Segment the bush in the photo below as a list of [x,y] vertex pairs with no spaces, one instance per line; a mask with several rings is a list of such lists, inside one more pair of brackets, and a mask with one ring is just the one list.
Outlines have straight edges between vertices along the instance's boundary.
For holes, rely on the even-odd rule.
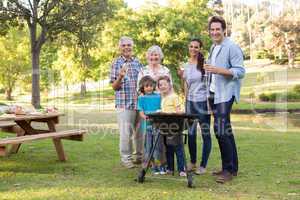
[[297,86],[294,86],[293,90],[295,93],[299,93],[300,95],[300,85],[295,85]]
[[267,94],[263,93],[259,95],[259,100],[262,101],[270,101],[269,96]]
[[286,58],[278,59],[280,58],[274,60],[274,64],[279,64],[280,65],[287,64],[288,63],[288,59]]
[[290,101],[299,101],[300,99],[300,93],[294,92],[288,92],[287,96],[287,100]]
[[299,101],[300,99],[300,93],[298,93],[294,91],[289,92],[285,93],[273,93],[267,94],[263,93],[259,95],[259,99],[260,101],[273,102],[277,101],[281,102],[288,101]]

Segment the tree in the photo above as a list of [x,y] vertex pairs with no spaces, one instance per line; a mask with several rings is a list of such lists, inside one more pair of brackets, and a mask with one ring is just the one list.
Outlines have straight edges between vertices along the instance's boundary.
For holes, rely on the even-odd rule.
[[207,2],[206,0],[191,0],[184,3],[175,1],[167,7],[161,7],[154,4],[150,7],[140,9],[136,11],[129,9],[121,9],[112,20],[108,21],[105,25],[104,31],[101,34],[101,42],[98,46],[102,48],[99,53],[104,64],[100,68],[107,73],[109,64],[117,54],[118,50],[117,46],[119,38],[124,35],[132,37],[135,43],[135,47],[134,51],[137,57],[146,63],[145,54],[148,48],[153,45],[159,45],[162,49],[165,56],[163,62],[163,64],[168,66],[174,74],[175,79],[175,68],[179,66],[180,62],[186,61],[187,55],[187,46],[190,39],[197,37],[202,39],[205,44],[204,51],[207,51],[211,43],[207,31],[207,20],[211,10],[206,8]]
[[22,75],[26,75],[26,71],[30,69],[29,58],[28,59],[29,50],[29,40],[25,38],[21,35],[24,35],[24,31],[15,28],[8,31],[5,36],[0,37],[0,85],[4,88],[7,100],[12,100],[12,94],[13,90],[17,84],[18,79],[20,82],[20,78]]
[[[30,34],[31,57],[32,65],[32,105],[37,108],[40,107],[40,65],[40,55],[42,47],[46,41],[55,39],[58,35],[64,31],[73,31],[77,28],[81,28],[78,25],[78,11],[85,9],[84,5],[88,0],[81,0],[76,1],[60,0],[7,0],[0,3],[0,20],[5,22],[18,19],[21,21],[25,21],[28,27]],[[104,7],[103,11],[106,11],[107,0],[95,0],[92,2],[96,2],[95,6]]]

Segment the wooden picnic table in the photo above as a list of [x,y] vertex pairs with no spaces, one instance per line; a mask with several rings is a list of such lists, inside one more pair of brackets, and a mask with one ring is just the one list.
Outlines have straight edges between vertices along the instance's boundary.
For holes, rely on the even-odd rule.
[[[13,121],[23,129],[24,131],[16,133],[18,138],[19,137],[29,135],[33,135],[56,132],[56,126],[59,122],[59,117],[65,115],[61,113],[39,113],[37,114],[29,114],[19,115],[11,114],[7,114],[0,116],[0,121]],[[60,160],[65,160],[65,156],[62,144],[60,139],[53,138],[53,142],[57,151]],[[32,125],[31,122],[37,122],[44,123],[47,125],[48,129],[43,130],[39,129],[35,129]],[[12,149],[11,147],[10,153],[17,153],[21,145],[21,143],[17,144],[13,144]],[[67,137],[64,139],[78,140],[82,140],[82,135],[75,135]]]

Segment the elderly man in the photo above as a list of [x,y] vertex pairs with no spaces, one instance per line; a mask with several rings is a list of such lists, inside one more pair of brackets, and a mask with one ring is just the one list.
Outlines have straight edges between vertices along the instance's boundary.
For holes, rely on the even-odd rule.
[[229,38],[225,37],[226,25],[225,21],[222,17],[214,16],[209,20],[209,34],[213,41],[208,60],[208,64],[203,65],[206,72],[212,74],[210,86],[210,104],[212,108],[214,117],[214,130],[218,141],[221,154],[222,164],[222,169],[219,171],[212,174],[217,176],[216,182],[220,183],[224,183],[231,180],[233,176],[237,176],[238,168],[238,155],[234,137],[231,125],[230,117],[233,101],[239,101],[240,94],[241,80],[244,77],[245,71],[243,64],[243,53],[239,46],[232,42]]
[[[136,130],[137,116],[138,118],[137,109],[137,88],[136,90],[138,75],[142,68],[142,64],[140,63],[138,59],[133,56],[133,46],[134,44],[132,39],[128,37],[123,36],[119,41],[120,56],[114,60],[111,67],[110,78],[110,82],[115,92],[115,106],[117,110],[118,123],[120,134],[120,138],[119,145],[121,160],[122,165],[128,168],[133,168],[135,162],[140,163],[142,158],[142,154],[143,140],[141,135],[134,130]],[[135,145],[135,152],[133,152],[133,145]],[[135,154],[135,160],[133,160],[133,154]]]

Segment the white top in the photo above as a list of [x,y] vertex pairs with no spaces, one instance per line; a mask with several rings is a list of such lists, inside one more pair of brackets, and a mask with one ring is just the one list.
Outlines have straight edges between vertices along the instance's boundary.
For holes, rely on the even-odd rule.
[[[213,50],[211,58],[211,65],[214,66],[215,66],[215,62],[217,54],[219,51],[221,47],[221,45],[216,45]],[[215,92],[215,74],[212,74],[210,86],[210,90],[211,92]]]
[[[138,75],[137,86],[138,86],[141,79],[145,76],[149,76],[155,80],[156,82],[160,76],[168,76],[170,79],[172,87],[173,85],[172,78],[170,72],[170,70],[166,67],[162,65],[161,64],[157,71],[153,71],[152,68],[149,67],[149,65],[147,65],[140,71]],[[139,87],[137,87],[138,90]]]

